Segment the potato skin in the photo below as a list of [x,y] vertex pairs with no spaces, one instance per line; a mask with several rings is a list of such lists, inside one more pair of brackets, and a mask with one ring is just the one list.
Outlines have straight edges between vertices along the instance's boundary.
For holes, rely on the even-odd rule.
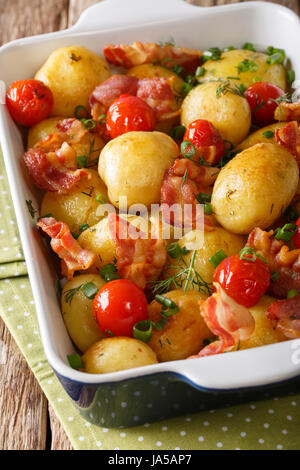
[[90,274],[84,274],[75,277],[64,286],[61,298],[61,305],[63,318],[68,332],[75,346],[82,352],[84,352],[90,348],[95,342],[100,340],[105,337],[105,336],[98,327],[93,315],[93,301],[89,299],[80,290],[74,294],[72,301],[66,302],[66,292],[88,282],[92,282],[100,289],[105,283],[101,276]]
[[119,208],[119,201],[120,197],[127,197],[127,202],[128,206],[135,204],[143,204],[146,206],[160,202],[160,194],[163,177],[165,172],[172,164],[179,154],[179,150],[177,145],[170,137],[163,133],[154,131],[155,132],[130,132],[122,135],[111,141],[105,146],[100,155],[99,162],[99,174],[108,187],[108,195],[112,204]]
[[141,341],[133,338],[125,337],[114,337],[110,338],[106,338],[94,344],[82,357],[84,365],[84,372],[92,374],[102,374],[120,371],[155,364],[158,362],[155,353],[148,345]]
[[290,203],[296,191],[299,179],[299,171],[295,158],[280,146],[268,143],[261,143],[247,149],[237,155],[220,172],[214,186],[211,200],[215,216],[218,222],[227,230],[238,234],[248,234],[256,227],[263,229],[272,225],[280,216]]
[[[205,231],[204,235],[203,246],[197,250],[194,267],[195,269],[206,283],[212,283],[214,271],[215,270],[209,261],[209,259],[219,251],[223,250],[226,255],[229,256],[239,253],[241,249],[245,246],[246,238],[242,236],[231,233],[220,227],[216,227],[210,231]],[[181,248],[188,246],[187,241],[191,241],[191,232],[189,234],[181,238],[178,242]],[[189,267],[191,261],[192,251],[190,251],[185,255],[183,255],[183,259]],[[169,274],[173,272],[168,269]]]
[[221,94],[217,96],[217,91],[220,86],[220,82],[211,81],[197,86],[190,91],[184,100],[182,105],[181,122],[186,128],[193,120],[204,119],[209,121],[214,125],[221,135],[224,140],[228,140],[235,146],[239,144],[248,134],[251,126],[251,113],[249,105],[246,99],[239,95],[229,92],[225,94]]
[[269,296],[263,296],[260,300],[255,306],[250,308],[249,310],[253,316],[255,321],[255,329],[250,338],[246,340],[240,342],[240,349],[246,349],[275,343],[287,340],[287,339],[280,331],[275,328],[275,323],[268,319],[265,313],[267,309],[271,304],[277,300]]
[[[278,122],[269,125],[256,131],[252,133],[244,140],[237,146],[235,150],[244,150],[255,145],[259,143],[270,143],[278,145],[276,139],[275,135],[275,130],[278,129],[285,127],[287,123],[285,122]],[[272,137],[268,138],[263,135],[266,131],[272,131],[274,134]]]
[[184,80],[180,78],[177,74],[166,68],[158,65],[148,64],[144,64],[142,65],[136,66],[128,70],[127,75],[135,77],[139,79],[148,78],[174,78],[174,84],[173,88],[175,92],[179,93],[183,84],[184,84]]
[[35,75],[35,79],[40,80],[51,89],[54,97],[54,104],[52,112],[53,116],[73,117],[75,108],[79,105],[88,107],[88,100],[89,96],[95,87],[110,77],[110,70],[106,61],[96,53],[84,47],[75,45],[61,48],[54,51]]
[[46,139],[48,136],[56,131],[56,124],[60,121],[64,119],[63,117],[50,117],[40,122],[34,126],[29,129],[27,145],[28,149],[32,148],[38,143]]
[[[223,52],[220,60],[216,61],[208,61],[203,65],[207,72],[201,80],[209,80],[221,78],[227,79],[227,77],[237,77],[241,80],[231,80],[232,83],[240,84],[244,84],[247,88],[253,84],[253,80],[259,78],[261,81],[271,83],[278,86],[283,90],[286,91],[287,87],[285,68],[280,64],[275,64],[269,65],[265,60],[269,57],[265,54],[260,52],[254,52],[247,50],[241,50],[237,49],[231,51]],[[257,70],[251,72],[251,70],[239,73],[238,68],[239,63],[245,60],[253,62],[257,65]]]
[[[184,292],[182,289],[167,292],[164,296],[174,301],[179,308],[179,312],[169,318],[168,322],[162,330],[158,332],[154,327],[152,331],[152,337],[148,345],[156,352],[159,362],[164,362],[184,359],[199,352],[203,345],[204,340],[213,336],[200,313],[198,302],[206,297],[197,292],[193,291]],[[153,300],[148,309],[149,315],[149,319],[157,322],[161,317],[161,305]]]
[[79,233],[79,225],[87,223],[92,227],[104,217],[97,215],[97,211],[100,205],[100,203],[96,201],[96,196],[101,194],[107,199],[107,189],[95,170],[89,169],[88,172],[91,176],[92,179],[82,178],[79,183],[75,186],[73,190],[66,194],[58,194],[54,192],[47,192],[42,200],[41,211],[41,217],[50,214],[57,220],[66,222],[72,232]]

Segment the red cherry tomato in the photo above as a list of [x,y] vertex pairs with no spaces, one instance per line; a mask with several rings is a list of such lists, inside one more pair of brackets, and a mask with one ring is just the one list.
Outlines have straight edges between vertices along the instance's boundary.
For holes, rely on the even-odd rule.
[[296,222],[298,229],[294,236],[293,235],[292,241],[294,245],[295,248],[298,249],[300,248],[300,217],[299,217]]
[[229,296],[238,303],[248,308],[254,306],[265,293],[270,285],[270,271],[267,265],[258,256],[254,261],[242,260],[238,254],[224,259],[217,267],[214,274],[213,281],[219,283]]
[[133,327],[137,322],[148,319],[147,300],[143,291],[135,284],[131,281],[123,279],[119,279],[108,283],[100,289],[95,298],[93,304],[93,310],[96,321],[101,330],[109,336],[109,332],[116,336],[124,336],[133,337]]
[[269,83],[261,82],[256,82],[248,88],[245,92],[245,96],[249,103],[252,115],[253,122],[259,126],[262,127],[266,126],[273,122],[274,122],[274,112],[278,105],[274,100],[278,99],[278,98],[284,94],[283,90],[277,86]]
[[135,96],[123,94],[112,103],[107,113],[106,126],[107,130],[112,138],[115,138],[125,133],[133,131],[153,131],[156,123],[154,110],[143,100]]
[[[225,146],[221,136],[213,124],[206,120],[199,119],[192,122],[188,127],[185,133],[183,141],[190,141],[203,157],[207,161],[208,161],[212,164],[217,164],[225,152]],[[215,152],[212,153],[210,147],[215,147]]]
[[47,118],[51,113],[53,106],[53,95],[50,89],[40,81],[33,79],[27,80],[17,81],[12,84],[9,89],[6,96],[6,103],[9,111],[13,119],[19,124],[26,126],[32,126]]

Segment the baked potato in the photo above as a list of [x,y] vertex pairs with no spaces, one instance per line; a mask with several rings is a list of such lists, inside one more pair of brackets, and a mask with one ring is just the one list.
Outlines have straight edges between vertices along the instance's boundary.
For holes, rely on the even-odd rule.
[[49,87],[53,94],[54,100],[54,105],[52,111],[53,116],[73,117],[75,108],[80,105],[87,108],[89,96],[95,87],[110,77],[110,70],[106,61],[96,53],[84,47],[83,46],[69,46],[58,49],[53,52],[35,75],[35,79],[39,80]]
[[[275,134],[275,130],[286,126],[286,122],[278,122],[269,125],[256,131],[252,133],[236,147],[236,150],[244,150],[255,145],[259,143],[268,143],[277,144]],[[273,133],[273,135],[270,134]]]
[[58,122],[64,119],[63,117],[50,117],[40,122],[29,129],[27,143],[27,148],[29,149],[34,147],[38,143],[46,139],[48,136],[56,131],[56,126]]
[[116,372],[129,369],[155,364],[158,362],[155,352],[146,344],[139,340],[132,338],[119,336],[119,337],[106,338],[96,343],[81,357],[84,365],[84,372],[92,374],[102,374]]
[[287,339],[278,329],[276,329],[275,323],[268,319],[265,313],[267,309],[276,299],[269,296],[263,296],[257,304],[253,307],[249,308],[249,310],[254,318],[255,322],[255,329],[251,336],[248,340],[241,340],[239,345],[239,349],[246,349],[266,345],[275,343],[283,341]]
[[91,178],[82,178],[72,191],[66,194],[59,194],[55,192],[47,192],[43,197],[40,214],[43,216],[50,214],[57,220],[66,222],[72,232],[79,233],[79,226],[86,223],[91,227],[101,220],[103,216],[99,215],[98,211],[100,204],[95,197],[102,195],[104,201],[108,198],[107,193],[107,189],[102,180],[100,179],[96,170],[89,169],[88,172]]
[[[209,284],[213,281],[214,268],[208,260],[219,251],[223,250],[226,255],[230,256],[240,252],[240,250],[245,246],[246,239],[242,236],[231,233],[220,227],[215,227],[213,230],[205,231],[202,248],[197,249],[194,266],[195,269],[199,274],[204,282]],[[189,249],[189,244],[196,236],[196,231],[193,231],[181,238],[178,242],[180,247]],[[183,261],[188,267],[190,264],[193,251],[189,251],[187,254],[182,255]],[[164,277],[168,277],[171,275],[175,275],[178,270],[172,269],[166,267],[164,273]],[[193,287],[190,283],[189,288],[192,289]],[[171,265],[175,265],[173,261]]]
[[222,92],[222,82],[212,81],[197,86],[190,91],[182,103],[181,122],[187,128],[190,123],[198,119],[202,119],[210,121],[216,128],[219,132],[224,140],[230,141],[234,146],[238,145],[248,134],[251,126],[251,113],[249,105],[246,99],[241,95],[230,92]]
[[[79,287],[82,285],[92,282],[100,289],[105,283],[101,276],[90,274],[83,274],[75,277],[70,281],[65,284],[61,298],[61,306],[63,318],[68,332],[75,346],[82,352],[84,352],[92,346],[95,342],[100,340],[105,337],[105,336],[98,327],[93,315],[93,301],[86,297]],[[74,293],[74,295],[69,295]]]
[[119,208],[119,203],[120,197],[126,197],[128,207],[134,204],[142,204],[146,206],[160,202],[160,195],[161,187],[165,171],[170,167],[179,154],[179,150],[177,144],[166,134],[159,132],[143,132],[130,132],[122,135],[111,141],[105,146],[100,155],[99,162],[99,174],[108,187],[108,196],[112,204]]
[[[168,322],[162,330],[158,331],[153,326],[152,337],[148,344],[156,353],[159,362],[173,361],[187,358],[198,353],[203,346],[203,341],[213,336],[200,313],[198,302],[206,297],[197,292],[188,290],[185,294],[184,291],[179,289],[163,295],[177,304],[179,309],[178,313],[169,317]],[[148,310],[149,314],[149,319],[155,322],[160,321],[162,305],[154,300],[149,306]]]
[[[287,87],[285,66],[277,63],[270,65],[266,62],[268,57],[265,53],[236,49],[224,52],[219,60],[209,60],[204,64],[205,74],[201,79],[202,80],[226,79],[230,78],[231,83],[242,84],[247,88],[256,80],[270,83],[276,85],[286,92]],[[231,77],[237,77],[239,80],[235,80]]]
[[214,185],[211,202],[216,219],[227,230],[237,234],[248,234],[256,227],[264,229],[272,225],[286,209],[295,195],[299,179],[299,170],[295,158],[281,146],[268,143],[262,143],[253,146],[243,151],[233,158],[220,172]]

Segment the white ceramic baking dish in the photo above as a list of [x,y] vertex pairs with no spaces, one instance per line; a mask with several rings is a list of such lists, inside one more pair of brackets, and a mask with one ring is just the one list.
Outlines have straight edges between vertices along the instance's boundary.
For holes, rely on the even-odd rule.
[[[105,375],[90,375],[71,369],[66,358],[75,351],[62,320],[56,289],[57,281],[51,258],[44,245],[26,206],[26,200],[31,200],[36,209],[39,205],[39,194],[29,181],[22,159],[24,151],[21,135],[9,115],[4,102],[4,86],[0,108],[0,138],[20,233],[33,292],[42,339],[47,359],[68,392],[78,405],[82,413],[91,421],[109,426],[134,424],[203,408],[215,397],[221,405],[227,397],[241,396],[236,390],[250,390],[283,382],[300,376],[300,340],[289,341],[274,345],[199,359],[171,362]],[[176,44],[186,47],[205,49],[214,46],[224,47],[230,45],[240,46],[250,40],[258,49],[273,45],[285,49],[292,63],[296,76],[300,78],[299,46],[300,42],[300,19],[290,10],[274,4],[262,2],[250,2],[211,8],[202,8],[190,5],[181,0],[105,0],[87,10],[75,26],[65,31],[17,40],[0,48],[0,78],[8,86],[13,80],[30,78],[53,50],[59,47],[76,44],[85,46],[101,54],[104,46],[109,43],[153,42],[164,41],[174,38]],[[193,395],[195,400],[186,398]]]

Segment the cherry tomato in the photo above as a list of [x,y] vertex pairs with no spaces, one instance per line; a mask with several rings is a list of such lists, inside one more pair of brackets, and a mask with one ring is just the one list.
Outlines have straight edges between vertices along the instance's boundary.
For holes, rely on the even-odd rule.
[[[217,164],[225,152],[225,146],[221,136],[213,124],[206,120],[199,119],[192,122],[188,127],[185,133],[183,140],[191,142],[198,151],[199,155],[201,154],[206,161],[208,161],[212,164]],[[208,148],[214,146],[216,151],[211,152],[212,149]]]
[[133,131],[153,131],[156,123],[154,110],[143,100],[135,96],[123,94],[112,103],[107,113],[106,126],[107,130],[112,138],[115,138],[125,133]]
[[143,291],[135,284],[131,281],[123,279],[119,279],[108,283],[102,287],[95,297],[93,304],[93,310],[96,321],[101,330],[109,336],[109,332],[116,336],[133,336],[133,327],[137,322],[148,319],[147,300]]
[[277,86],[269,83],[261,82],[256,82],[248,88],[245,92],[245,96],[249,103],[252,115],[252,119],[255,124],[261,127],[267,126],[274,121],[274,112],[278,105],[274,100],[278,99],[278,98],[284,94],[283,90]]
[[299,217],[296,222],[298,229],[294,236],[293,235],[292,241],[294,245],[295,248],[298,249],[300,248],[300,217]]
[[260,258],[256,257],[255,261],[250,261],[243,259],[241,259],[239,254],[224,259],[217,267],[214,274],[213,281],[219,283],[229,296],[238,303],[248,308],[254,306],[265,293],[270,285],[270,271],[267,265]]
[[40,81],[33,79],[28,80],[15,81],[8,90],[6,97],[6,103],[9,111],[13,119],[19,124],[26,126],[32,126],[47,118],[51,113],[53,105],[53,95],[50,89]]

